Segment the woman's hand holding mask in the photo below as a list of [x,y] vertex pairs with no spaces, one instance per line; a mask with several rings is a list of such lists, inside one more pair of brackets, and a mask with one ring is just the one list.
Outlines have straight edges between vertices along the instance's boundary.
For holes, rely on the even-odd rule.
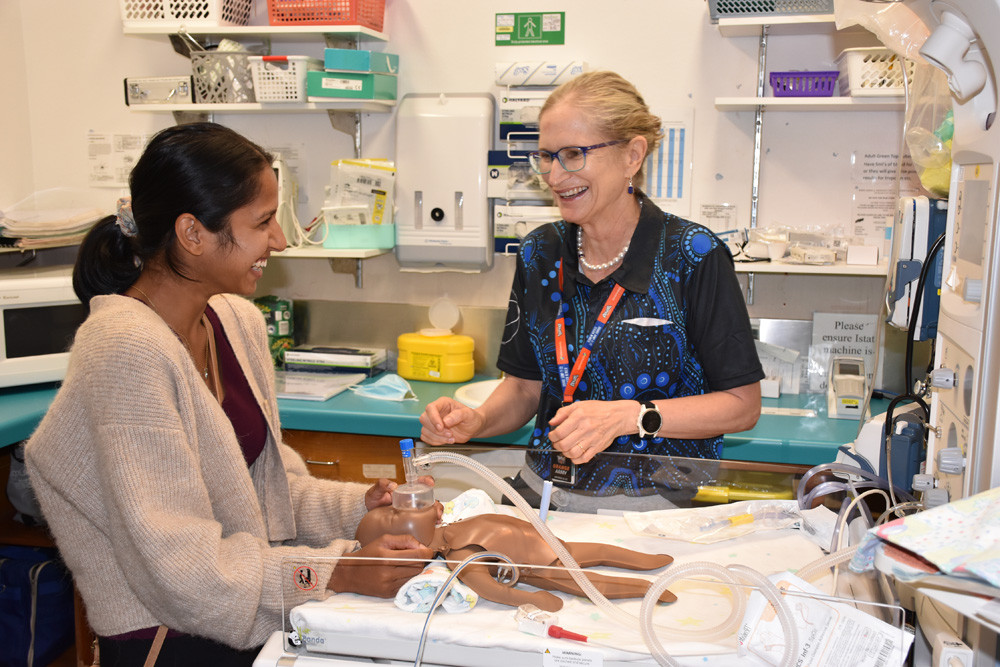
[[[392,501],[392,492],[397,488],[398,484],[394,481],[384,478],[380,478],[374,485],[367,490],[364,498],[365,506],[369,511],[377,507],[391,505]],[[435,483],[433,476],[420,476],[416,480],[428,486],[433,487]]]
[[[412,535],[384,535],[357,551],[342,558],[334,569],[327,587],[335,592],[349,592],[391,599],[407,581],[421,573],[426,562],[434,557],[434,552],[429,548],[421,544]],[[383,558],[388,560],[356,560],[347,556],[370,558]],[[390,559],[410,559],[408,560],[389,560]]]

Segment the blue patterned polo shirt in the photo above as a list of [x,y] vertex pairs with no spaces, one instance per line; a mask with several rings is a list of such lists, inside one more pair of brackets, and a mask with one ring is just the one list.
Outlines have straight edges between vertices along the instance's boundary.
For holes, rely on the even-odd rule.
[[[615,282],[626,290],[595,345],[573,400],[652,400],[695,395],[751,384],[765,377],[755,349],[750,321],[728,248],[706,227],[663,212],[644,196],[640,218],[623,263],[607,278],[595,285],[578,270],[576,225],[563,221],[543,226],[527,236],[520,246],[497,368],[512,376],[543,382],[531,445],[533,449],[551,450],[548,422],[562,404],[563,390],[556,362],[554,324],[561,303],[565,314],[570,363],[574,362]],[[574,490],[593,495],[647,495],[654,485],[671,485],[662,479],[664,468],[643,453],[717,460],[721,454],[722,436],[705,439],[654,438],[645,440],[634,434],[617,437],[607,450],[622,456],[600,456],[578,468]],[[542,479],[551,479],[552,456],[532,451],[527,462]],[[560,297],[557,271],[562,264],[565,285]]]

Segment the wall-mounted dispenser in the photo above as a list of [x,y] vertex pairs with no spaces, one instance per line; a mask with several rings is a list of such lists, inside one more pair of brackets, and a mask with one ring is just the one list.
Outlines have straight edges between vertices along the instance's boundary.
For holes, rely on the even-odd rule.
[[396,199],[397,205],[395,253],[401,268],[415,270],[480,272],[493,266],[493,232],[487,192],[487,156],[490,148],[495,114],[495,100],[490,94],[408,94],[399,102],[396,127]]

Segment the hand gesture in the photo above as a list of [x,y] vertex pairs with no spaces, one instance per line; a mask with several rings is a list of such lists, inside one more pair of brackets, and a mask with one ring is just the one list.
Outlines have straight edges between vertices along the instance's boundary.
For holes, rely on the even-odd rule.
[[580,464],[588,462],[601,452],[608,448],[614,439],[623,434],[636,431],[636,425],[628,421],[630,416],[634,423],[635,401],[606,401],[588,400],[577,402],[561,407],[549,422],[550,427],[549,438],[554,448],[569,458],[573,463]]
[[482,428],[484,420],[480,413],[449,397],[441,397],[428,405],[419,419],[422,426],[420,440],[428,444],[436,445],[462,443],[466,442],[477,434]]

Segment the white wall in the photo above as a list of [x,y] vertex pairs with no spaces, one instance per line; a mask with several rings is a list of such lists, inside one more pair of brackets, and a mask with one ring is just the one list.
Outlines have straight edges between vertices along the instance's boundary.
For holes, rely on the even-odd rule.
[[[543,9],[567,12],[565,46],[494,47],[493,29],[495,12],[539,11],[536,0],[510,0],[502,4],[456,0],[388,0],[386,23],[390,43],[361,45],[401,54],[400,95],[411,92],[501,92],[493,83],[493,63],[513,59],[582,59],[596,68],[615,69],[634,81],[654,109],[685,107],[694,109],[693,200],[689,217],[697,220],[702,204],[735,203],[740,223],[748,224],[752,159],[753,113],[715,111],[715,97],[753,95],[757,64],[757,38],[723,38],[709,20],[707,3],[702,0],[629,0],[617,3],[593,0],[551,0]],[[123,102],[122,79],[127,76],[179,74],[189,71],[189,61],[174,52],[165,36],[123,35],[117,1],[6,0],[0,4],[0,51],[13,88],[25,94],[5,97],[1,139],[6,160],[0,161],[0,206],[37,188],[87,185],[86,131],[149,133],[173,123],[171,114],[131,112]],[[850,212],[852,154],[863,149],[896,150],[901,113],[867,112],[850,114],[769,112],[766,116],[759,224],[803,225],[848,220]],[[462,305],[505,306],[514,260],[499,256],[491,272],[475,276],[401,274],[392,255],[363,262],[364,288],[355,288],[353,274],[335,272],[326,260],[274,260],[261,290],[294,297],[398,303],[428,303],[445,292]],[[285,115],[216,114],[216,118],[269,147],[292,145],[305,149],[299,168],[310,205],[299,208],[300,218],[312,218],[322,200],[330,160],[353,155],[351,138],[332,129],[325,113]],[[875,312],[882,287],[878,279],[814,280],[805,294],[799,279],[758,275],[752,315],[764,317],[810,317],[813,309]],[[822,69],[830,67],[840,48],[857,40],[841,36],[771,37],[769,69]],[[392,156],[394,149],[392,114],[365,114],[364,119],[365,155]],[[273,42],[274,53],[321,55],[323,43],[318,39],[305,42]],[[483,159],[462,154],[456,145],[456,159]]]
[[0,197],[0,207],[13,203],[32,191],[32,179],[31,174],[33,160],[29,130],[28,92],[24,42],[21,26],[21,10],[19,2],[1,2],[0,7],[0,62],[4,63],[2,80],[5,90],[3,97],[5,101],[0,106]]

